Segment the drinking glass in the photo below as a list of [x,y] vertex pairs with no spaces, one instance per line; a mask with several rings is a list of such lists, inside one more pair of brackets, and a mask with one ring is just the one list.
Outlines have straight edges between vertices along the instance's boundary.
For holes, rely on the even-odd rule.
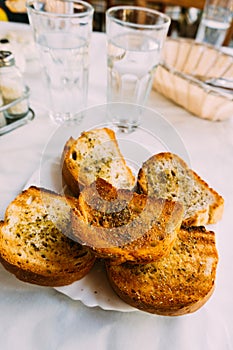
[[48,89],[50,116],[55,123],[71,122],[75,122],[81,118],[78,112],[86,107],[88,88],[89,60],[89,47],[92,29],[93,13],[93,7],[88,3],[83,1],[69,0],[43,0],[39,1],[33,0],[27,0],[27,7],[29,20],[33,30],[34,38],[38,48],[41,62],[44,70]]
[[227,31],[231,25],[232,17],[233,4],[233,0],[206,0],[201,20],[196,37],[196,41],[203,42],[219,47],[221,46],[225,38]]
[[[124,132],[130,132],[134,130],[140,122],[141,114],[141,110],[140,106],[144,105],[151,90],[154,73],[160,61],[160,55],[168,30],[170,23],[169,17],[155,10],[136,6],[115,6],[107,10],[106,15],[107,51],[108,74],[107,79],[107,101],[109,104],[109,117],[112,122],[119,129]],[[122,108],[122,102],[134,104],[134,112],[129,113],[128,108]]]

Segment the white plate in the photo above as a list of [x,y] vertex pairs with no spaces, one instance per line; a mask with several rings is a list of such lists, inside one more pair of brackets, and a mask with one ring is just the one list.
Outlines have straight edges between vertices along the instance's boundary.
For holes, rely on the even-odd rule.
[[[143,162],[153,154],[164,151],[170,151],[179,155],[189,164],[189,158],[185,148],[179,136],[172,126],[159,114],[152,110],[144,108],[143,119],[140,126],[132,134],[127,134],[117,133],[117,137],[120,148],[128,164],[136,175]],[[63,193],[60,162],[62,152],[65,142],[71,137],[77,138],[82,131],[98,127],[111,127],[106,120],[106,104],[88,109],[85,113],[85,117],[77,126],[58,127],[48,142],[44,150],[41,162],[41,166],[31,177],[25,186],[27,189],[30,185],[34,185],[53,190],[59,193]],[[55,289],[73,299],[82,301],[86,306],[91,307],[98,306],[105,310],[114,310],[123,312],[136,311],[136,309],[123,302],[113,291],[110,286],[101,263],[97,263],[88,275],[81,280],[74,283],[68,286],[56,288]]]

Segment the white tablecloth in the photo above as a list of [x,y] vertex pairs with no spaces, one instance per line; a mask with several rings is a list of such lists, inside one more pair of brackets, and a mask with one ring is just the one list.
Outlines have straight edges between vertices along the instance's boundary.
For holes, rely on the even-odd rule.
[[[75,301],[51,288],[44,288],[20,282],[0,266],[0,350],[78,350],[82,349],[119,350],[133,349],[186,350],[233,350],[233,272],[232,267],[233,255],[232,251],[233,243],[232,225],[231,221],[233,213],[233,119],[222,122],[211,122],[199,119],[173,104],[153,91],[148,102],[148,106],[157,110],[171,123],[180,135],[189,154],[192,168],[225,198],[225,212],[222,221],[214,227],[220,259],[217,274],[216,289],[210,300],[196,313],[180,317],[162,317],[137,311],[130,312],[106,311],[98,307],[93,308],[87,307],[80,301]],[[41,72],[32,72],[25,75],[32,92],[30,103],[36,114],[35,119],[27,125],[0,137],[0,216],[3,218],[6,207],[22,189],[33,172],[39,167],[44,148],[56,127],[49,119],[44,104],[46,98],[41,82]],[[105,36],[99,33],[94,33],[92,43],[89,97],[89,106],[105,103],[106,77]],[[9,29],[0,22],[0,34]]]

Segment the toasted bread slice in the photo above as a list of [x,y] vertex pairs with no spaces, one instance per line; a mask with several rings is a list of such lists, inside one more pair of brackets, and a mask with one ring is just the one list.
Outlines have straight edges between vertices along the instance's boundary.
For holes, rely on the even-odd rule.
[[1,223],[0,232],[0,260],[5,268],[22,281],[45,286],[60,286],[69,284],[84,277],[89,271],[94,264],[95,258],[91,251],[86,247],[84,247],[68,238],[63,234],[68,234],[71,229],[70,222],[70,209],[76,205],[74,198],[66,198],[46,190],[37,188],[32,186],[20,194],[11,202],[6,211],[4,222]]
[[169,255],[155,262],[143,265],[139,264],[131,265],[127,263],[117,266],[106,263],[108,277],[111,284],[116,293],[127,303],[139,309],[150,313],[162,315],[175,316],[182,315],[196,311],[208,300],[214,289],[218,259],[218,255],[215,243],[215,236],[213,232],[205,231],[204,227],[191,227],[187,228],[182,228],[179,233],[172,249]]
[[62,174],[65,183],[74,195],[78,195],[82,188],[89,185],[95,181],[97,177],[103,178],[117,188],[123,188],[132,189],[135,185],[136,180],[131,170],[127,165],[123,156],[120,151],[114,131],[107,128],[102,128],[100,129],[94,129],[82,133],[78,139],[70,138],[65,145],[62,157]]
[[162,198],[176,200],[182,203],[184,207],[184,213],[183,224],[196,226],[208,224],[213,224],[220,220],[222,216],[224,204],[223,198],[215,191],[209,187],[207,183],[202,180],[195,172],[191,170],[183,160],[176,155],[171,153],[161,153],[151,157],[144,163],[139,171],[138,178],[138,183],[139,191],[145,194],[151,195],[155,195]]
[[112,263],[119,264],[126,261],[133,262],[147,263],[160,258],[169,253],[173,244],[182,221],[183,209],[179,203],[161,199],[151,198],[145,195],[134,193],[128,190],[117,190],[103,179],[97,179],[97,181],[82,191],[79,197],[79,206],[73,210],[72,220],[73,234],[79,242],[91,248],[98,257],[110,259]]

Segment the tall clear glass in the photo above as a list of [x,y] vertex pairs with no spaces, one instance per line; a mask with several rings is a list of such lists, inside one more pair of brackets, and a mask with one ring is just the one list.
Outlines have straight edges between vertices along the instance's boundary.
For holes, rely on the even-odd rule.
[[89,58],[89,47],[92,30],[93,13],[95,9],[88,3],[83,1],[61,0],[43,0],[39,1],[33,0],[28,0],[26,4],[30,23],[32,27],[36,44],[39,51],[41,61],[45,74],[48,88],[50,116],[55,123],[71,122],[75,122],[77,118],[78,112],[86,107],[88,88]]
[[233,0],[206,0],[201,20],[196,37],[196,41],[207,43],[219,47],[223,44],[226,34],[231,24],[232,19],[233,19],[232,15],[233,7]]
[[[107,83],[107,100],[111,106],[109,115],[113,123],[119,127],[122,131],[129,132],[133,130],[140,122],[140,106],[144,105],[151,90],[154,73],[160,61],[160,56],[163,45],[166,38],[170,22],[169,17],[155,10],[141,7],[129,6],[117,6],[108,9],[106,13],[106,25],[107,41],[108,45],[107,50],[108,74]],[[122,108],[122,102],[135,104],[134,112],[129,114],[127,108]]]

